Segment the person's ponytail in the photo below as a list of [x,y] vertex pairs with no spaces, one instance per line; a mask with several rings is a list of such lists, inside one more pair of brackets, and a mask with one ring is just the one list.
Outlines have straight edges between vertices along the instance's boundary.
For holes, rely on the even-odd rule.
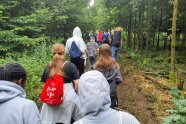
[[53,78],[55,74],[58,74],[62,76],[64,75],[62,70],[63,68],[63,59],[60,55],[56,54],[53,56],[53,58],[50,63],[50,70],[49,77],[52,78]]

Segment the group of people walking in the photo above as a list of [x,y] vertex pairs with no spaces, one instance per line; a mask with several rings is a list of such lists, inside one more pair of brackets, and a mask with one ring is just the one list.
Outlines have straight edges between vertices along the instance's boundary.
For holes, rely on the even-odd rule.
[[109,32],[108,30],[102,31],[98,30],[100,31],[96,34],[95,34],[92,32],[89,33],[88,39],[91,40],[89,39],[94,38],[96,42],[97,42],[100,47],[102,43],[103,44],[109,44],[111,46],[112,54],[113,59],[117,61],[118,59],[118,55],[119,49],[121,45],[122,41],[121,36],[121,32],[124,30],[120,27],[118,27]]
[[[95,42],[95,38],[90,37],[90,41],[86,46],[83,40],[80,28],[76,27],[73,31],[73,36],[67,40],[66,45],[67,46],[57,43],[52,46],[52,51],[53,57],[51,61],[47,64],[44,70],[43,74],[41,78],[41,82],[46,82],[47,79],[56,73],[62,75],[64,78],[64,101],[60,104],[56,106],[52,106],[45,103],[43,103],[40,113],[36,106],[34,102],[25,98],[26,94],[24,90],[24,87],[26,80],[27,75],[25,69],[19,64],[14,63],[3,65],[5,66],[0,67],[0,121],[4,124],[72,124],[70,123],[79,124],[139,124],[139,121],[132,115],[128,113],[114,110],[114,108],[118,106],[117,93],[117,85],[121,83],[122,81],[119,65],[112,57],[112,53],[111,48],[109,44],[101,44],[100,46]],[[80,56],[76,58],[70,57],[70,61],[65,61],[65,55],[67,54],[71,55],[71,49],[73,42],[81,52]],[[84,64],[86,53],[88,54],[89,61],[90,67],[90,71],[84,73]],[[92,48],[96,49],[92,52],[90,52]]]

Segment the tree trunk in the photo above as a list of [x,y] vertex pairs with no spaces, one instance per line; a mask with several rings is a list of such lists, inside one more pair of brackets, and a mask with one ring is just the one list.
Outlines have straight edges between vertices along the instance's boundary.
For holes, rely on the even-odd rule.
[[139,4],[138,7],[139,11],[138,9],[138,31],[137,35],[138,39],[137,40],[137,44],[136,51],[139,51],[140,49],[140,44],[142,39],[141,36],[142,28],[141,30],[142,26],[141,27],[142,19],[142,4],[143,0],[142,2],[137,3]]
[[142,6],[143,10],[142,8],[142,14],[141,27],[141,39],[140,50],[140,54],[143,55],[144,45],[144,41],[145,43],[144,39],[143,28],[144,14],[144,7],[145,9],[144,1],[142,1]]
[[164,36],[164,50],[167,50],[167,36]]
[[137,36],[136,30],[136,26],[137,18],[136,20],[137,12],[136,10],[135,12],[135,17],[134,30],[134,37],[133,41],[134,39],[133,43],[133,47],[135,50],[136,46],[136,34]]
[[158,26],[158,34],[157,45],[156,50],[158,51],[159,50],[159,46],[160,38],[159,39],[160,35],[159,37],[161,31],[162,21],[162,13],[163,7],[164,3],[163,5],[164,0],[162,0],[161,8],[159,21]]
[[149,6],[147,13],[147,37],[145,45],[146,45],[145,48],[145,57],[147,57],[148,49],[149,45],[150,33],[150,13],[151,7],[150,6],[151,0],[148,0],[148,8]]
[[176,76],[175,73],[175,53],[176,39],[176,24],[177,14],[178,4],[178,0],[174,0],[173,16],[172,25],[172,33],[171,48],[171,63],[170,78],[171,80],[175,81]]
[[128,33],[127,44],[130,49],[131,45],[131,30],[132,16],[132,12],[130,4],[128,5],[129,11],[129,16],[128,29]]

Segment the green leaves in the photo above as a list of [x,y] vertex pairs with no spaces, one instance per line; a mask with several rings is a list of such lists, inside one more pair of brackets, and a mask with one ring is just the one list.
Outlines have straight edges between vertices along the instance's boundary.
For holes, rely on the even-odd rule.
[[186,122],[186,101],[181,93],[177,88],[173,88],[172,90],[171,88],[171,95],[173,96],[173,100],[172,100],[175,106],[175,107],[176,108],[172,109],[166,111],[170,113],[170,115],[164,118],[164,124],[185,124]]
[[171,91],[171,95],[174,97],[172,98],[179,99],[181,98],[181,92],[176,88],[172,88]]

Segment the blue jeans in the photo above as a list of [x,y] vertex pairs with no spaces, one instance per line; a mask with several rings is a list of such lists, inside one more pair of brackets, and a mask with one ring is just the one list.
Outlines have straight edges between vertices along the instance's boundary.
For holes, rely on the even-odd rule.
[[118,57],[119,47],[113,46],[112,47],[112,56],[115,61],[117,61]]

